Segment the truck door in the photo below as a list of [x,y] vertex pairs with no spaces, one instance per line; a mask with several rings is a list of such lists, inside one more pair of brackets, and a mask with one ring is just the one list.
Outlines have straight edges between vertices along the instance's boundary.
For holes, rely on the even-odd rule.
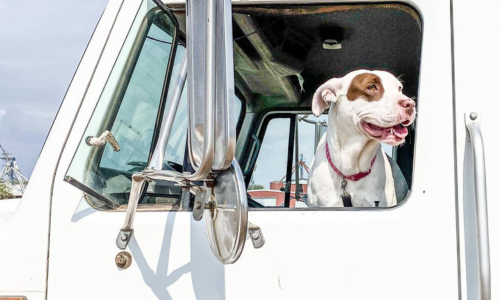
[[[411,191],[404,202],[392,208],[305,208],[308,202],[303,188],[307,183],[306,167],[312,164],[315,127],[305,122],[318,124],[327,121],[327,117],[314,118],[307,109],[283,100],[280,108],[280,98],[275,96],[270,105],[261,109],[256,104],[251,107],[253,115],[245,118],[251,125],[244,124],[238,142],[245,133],[253,139],[239,151],[251,198],[264,207],[249,209],[249,220],[260,226],[267,242],[260,250],[246,247],[239,261],[228,270],[228,298],[256,298],[263,294],[270,298],[335,299],[460,299],[455,183],[453,135],[454,131],[450,46],[449,3],[435,2],[416,2],[422,19],[422,42],[419,67],[415,73],[409,65],[403,80],[405,93],[416,97],[418,115],[415,130],[404,146],[388,151],[398,163],[406,178]],[[418,61],[410,52],[397,50],[393,42],[403,35],[401,43],[410,48],[419,42],[417,36],[405,41],[414,34],[412,23],[400,18],[405,15],[410,18],[411,12],[397,6],[390,11],[374,7],[372,11],[358,12],[346,19],[367,20],[375,14],[379,19],[368,22],[373,30],[390,36],[380,49],[365,41],[363,50],[368,48],[372,55],[356,52],[356,36],[370,32],[369,28],[361,29],[363,22],[347,25],[342,14],[329,15],[322,9],[322,21],[334,17],[337,26],[352,34],[341,43],[342,50],[349,49],[356,57],[350,57],[360,67],[373,62],[372,68],[383,68],[376,60],[383,57],[384,68],[397,74],[403,64]],[[342,76],[341,68],[352,70],[349,61],[345,61],[334,52],[330,54],[334,62],[327,61],[320,50],[312,46],[308,57],[316,57],[316,77],[333,74]],[[311,11],[302,7],[301,12],[311,14],[294,16],[292,8],[286,11],[285,23],[297,30],[313,27],[316,21]],[[319,85],[307,85],[315,79],[307,76],[314,61],[308,59],[309,64],[301,74],[304,78],[304,90],[299,97],[309,97]],[[244,272],[248,285],[256,288],[245,289],[236,283]],[[419,79],[416,89],[412,82],[416,75]],[[263,103],[266,96],[258,95],[258,102]],[[244,17],[238,17],[235,22],[242,25]],[[245,77],[245,71],[236,67],[238,73]],[[394,23],[401,31],[391,31]],[[241,13],[252,16],[249,8]],[[264,18],[266,12],[259,12],[258,17]],[[439,155],[431,149],[444,150]],[[324,71],[322,63],[332,69]],[[392,20],[388,25],[383,20]]]
[[[235,177],[249,188],[255,165],[265,165],[266,137],[284,133],[283,156],[267,159],[272,163],[292,154],[298,117],[311,112],[306,97],[317,87],[307,86],[315,74],[306,72],[292,73],[294,58],[272,67],[270,49],[282,49],[280,53],[301,59],[299,40],[311,40],[311,49],[340,49],[336,43],[308,37],[291,29],[281,31],[291,36],[287,43],[261,49],[255,45],[265,45],[260,34],[273,35],[257,26],[315,26],[318,33],[323,24],[343,23],[346,38],[338,61],[362,62],[364,57],[349,52],[349,42],[356,41],[360,53],[376,53],[387,59],[413,53],[413,89],[417,99],[418,121],[406,149],[398,159],[411,191],[403,203],[393,208],[300,208],[297,198],[292,208],[290,191],[282,208],[250,195],[248,219],[258,231],[246,238],[265,241],[265,245],[248,243],[234,265],[222,265],[214,256],[207,241],[205,225],[193,219],[191,211],[196,208],[195,199],[173,182],[152,180],[140,199],[135,220],[134,232],[124,252],[116,247],[117,234],[125,217],[134,173],[143,171],[149,164],[158,140],[162,116],[168,114],[168,96],[181,69],[186,52],[186,14],[183,6],[173,5],[167,14],[151,1],[123,1],[94,75],[73,125],[56,172],[52,200],[48,286],[48,299],[130,299],[290,299],[459,299],[459,258],[457,252],[457,206],[456,202],[450,13],[449,1],[415,1],[410,4],[324,3],[320,5],[261,4],[250,2],[234,6],[235,87],[233,128],[238,128],[237,156],[245,177]],[[192,172],[193,155],[190,140],[199,128],[188,123],[187,116],[194,108],[188,104],[185,85],[161,165],[163,171]],[[362,67],[406,69],[405,60],[395,59],[387,63],[367,64]],[[376,42],[404,39],[408,30],[418,38],[405,44]],[[364,32],[375,47],[369,48],[355,35]],[[292,159],[282,164],[290,186]],[[270,81],[260,80],[268,73],[273,74]],[[300,18],[307,15],[317,23],[309,22]],[[234,230],[235,224],[228,224],[228,231]],[[220,244],[232,244],[223,239]]]

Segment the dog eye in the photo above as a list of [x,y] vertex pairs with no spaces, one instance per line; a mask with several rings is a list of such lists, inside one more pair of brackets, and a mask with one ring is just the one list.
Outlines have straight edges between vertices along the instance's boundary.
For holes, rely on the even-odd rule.
[[374,91],[378,90],[377,86],[374,84],[371,85],[366,88],[371,91]]
[[399,86],[399,92],[403,91],[402,90],[402,86]]

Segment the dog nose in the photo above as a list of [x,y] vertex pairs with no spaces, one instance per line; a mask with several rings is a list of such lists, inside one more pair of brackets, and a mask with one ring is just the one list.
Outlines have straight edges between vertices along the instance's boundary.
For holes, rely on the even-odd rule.
[[411,99],[401,99],[403,100],[399,100],[398,103],[401,107],[406,109],[410,109],[414,107],[415,107],[415,101],[414,101]]

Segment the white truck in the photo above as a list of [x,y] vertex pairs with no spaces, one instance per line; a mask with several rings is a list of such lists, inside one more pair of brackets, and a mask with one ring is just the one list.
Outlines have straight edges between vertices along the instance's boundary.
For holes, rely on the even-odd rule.
[[[499,3],[491,0],[335,1],[262,1],[190,0],[186,3],[155,0],[111,0],[98,24],[58,112],[22,200],[0,200],[0,300],[9,299],[406,299],[500,299],[500,202],[495,198],[500,192],[500,145],[495,88],[500,80],[498,53]],[[410,192],[395,208],[308,208],[304,175],[294,168],[313,159],[314,147],[326,118],[314,118],[311,114],[311,95],[323,81],[359,68],[388,70],[403,79],[405,94],[416,98],[418,117],[403,147],[385,149],[400,168]],[[282,189],[266,188],[271,181]]]

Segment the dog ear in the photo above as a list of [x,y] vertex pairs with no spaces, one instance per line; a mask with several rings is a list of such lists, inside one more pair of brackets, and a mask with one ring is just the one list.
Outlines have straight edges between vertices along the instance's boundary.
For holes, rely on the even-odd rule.
[[342,78],[333,78],[328,81],[319,87],[316,91],[313,97],[312,102],[312,111],[315,116],[319,117],[329,105],[329,102],[336,102],[338,93],[342,87]]

